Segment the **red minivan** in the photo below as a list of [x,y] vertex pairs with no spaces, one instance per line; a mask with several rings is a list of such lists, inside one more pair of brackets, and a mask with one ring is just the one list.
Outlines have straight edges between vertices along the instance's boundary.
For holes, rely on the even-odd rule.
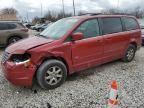
[[22,40],[10,46],[5,50],[3,58],[1,63],[3,68],[4,74],[8,81],[15,85],[22,86],[32,86],[34,78],[38,83],[42,88],[49,89],[53,89],[59,86],[64,82],[68,75],[91,67],[109,62],[117,59],[121,59],[125,62],[129,62],[133,60],[136,51],[140,48],[141,44],[141,30],[139,25],[135,17],[123,15],[83,15],[85,16],[80,16],[65,18],[60,20],[56,22],[51,25],[37,36],[31,37],[27,39]]

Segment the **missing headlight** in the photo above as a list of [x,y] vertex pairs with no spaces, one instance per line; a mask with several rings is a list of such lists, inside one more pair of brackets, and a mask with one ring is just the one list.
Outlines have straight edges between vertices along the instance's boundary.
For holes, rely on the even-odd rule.
[[11,61],[13,61],[15,63],[23,62],[29,60],[31,57],[31,55],[27,53],[23,54],[15,54],[11,56]]

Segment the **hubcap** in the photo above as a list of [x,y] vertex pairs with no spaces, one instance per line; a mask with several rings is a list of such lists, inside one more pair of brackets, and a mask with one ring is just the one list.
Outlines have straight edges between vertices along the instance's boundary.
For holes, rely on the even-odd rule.
[[14,43],[18,40],[14,38],[12,41]]
[[18,38],[14,38],[10,40],[10,44],[17,42],[17,41],[21,39]]
[[54,85],[61,81],[62,77],[62,75],[63,73],[61,68],[57,66],[52,66],[54,67],[50,67],[47,71],[45,77],[45,81],[50,85]]
[[129,61],[130,60],[133,58],[135,51],[134,53],[134,49],[129,49],[127,53],[127,57]]

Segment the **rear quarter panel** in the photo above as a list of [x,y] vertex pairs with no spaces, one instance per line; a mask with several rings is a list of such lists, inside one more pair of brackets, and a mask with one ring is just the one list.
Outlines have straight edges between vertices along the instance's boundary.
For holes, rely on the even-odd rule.
[[[138,28],[134,30],[126,31],[125,32],[128,36],[129,34],[130,39],[129,37],[129,42],[127,43],[127,47],[128,47],[130,43],[136,43],[137,47],[138,50],[141,46],[141,37],[142,33],[140,27],[140,26],[136,18],[132,16],[126,16],[123,18],[129,18],[133,19],[137,22]],[[125,28],[125,24],[123,23],[124,24],[124,28]],[[127,49],[127,48],[126,47],[126,49]]]
[[135,30],[129,31],[124,32],[126,36],[127,35],[129,37],[127,43],[125,47],[125,50],[128,48],[131,43],[136,43],[138,49],[139,48],[141,47],[141,30],[139,29]]

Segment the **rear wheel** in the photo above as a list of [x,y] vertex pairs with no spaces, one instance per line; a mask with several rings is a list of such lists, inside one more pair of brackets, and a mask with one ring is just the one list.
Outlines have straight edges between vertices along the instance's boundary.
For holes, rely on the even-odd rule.
[[39,32],[42,32],[44,30],[40,29],[39,28]]
[[135,56],[136,48],[136,46],[131,44],[130,44],[122,60],[125,62],[131,62]]
[[60,61],[56,60],[48,60],[44,62],[39,68],[37,72],[37,81],[40,86],[45,89],[53,89],[60,86],[65,80],[67,76],[67,69],[64,63]]
[[18,41],[22,38],[21,37],[15,36],[13,37],[11,37],[8,41],[8,45],[9,45]]

